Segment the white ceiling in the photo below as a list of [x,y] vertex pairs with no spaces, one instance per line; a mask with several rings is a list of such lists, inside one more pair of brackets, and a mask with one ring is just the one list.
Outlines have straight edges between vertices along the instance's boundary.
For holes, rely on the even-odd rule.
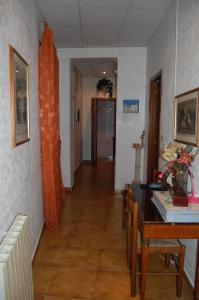
[[[73,64],[79,71],[84,77],[94,77],[98,78],[107,77],[112,77],[112,78],[116,77],[117,73],[117,59],[115,58],[105,58],[83,59],[80,58],[76,59],[72,59]],[[105,74],[102,72],[106,72]]]
[[56,47],[110,47],[145,46],[150,38],[153,32],[165,13],[171,1],[172,0],[37,0],[41,11],[41,18],[47,21],[49,25],[54,31],[55,41]]

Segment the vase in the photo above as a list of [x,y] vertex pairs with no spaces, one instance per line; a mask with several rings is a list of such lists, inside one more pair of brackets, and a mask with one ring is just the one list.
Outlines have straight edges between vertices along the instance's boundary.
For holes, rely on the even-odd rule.
[[183,192],[187,194],[187,189],[188,177],[188,173],[177,173],[173,178],[173,185],[174,193],[178,193]]

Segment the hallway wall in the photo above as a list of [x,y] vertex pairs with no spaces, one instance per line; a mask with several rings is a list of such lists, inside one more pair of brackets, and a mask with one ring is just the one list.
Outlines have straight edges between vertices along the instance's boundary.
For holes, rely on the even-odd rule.
[[[32,252],[34,252],[44,220],[43,211],[43,205],[41,179],[40,150],[39,119],[38,84],[38,48],[39,44],[37,28],[37,11],[34,1],[28,0],[2,0],[0,3],[0,66],[0,108],[0,168],[1,172],[0,179],[0,240],[11,224],[15,216],[19,213],[25,214],[30,217],[30,228]],[[11,45],[19,52],[29,65],[29,92],[30,114],[30,141],[12,149],[11,130],[10,95],[9,68],[9,45]]]
[[[172,141],[173,141],[173,129],[174,109],[173,102],[174,96],[198,87],[199,65],[199,29],[199,4],[198,0],[182,0],[178,1],[174,0],[171,4],[167,13],[155,32],[148,46],[147,53],[147,91],[149,91],[149,81],[151,77],[155,75],[158,71],[162,69],[162,89],[161,124],[160,128],[161,144],[162,147]],[[193,285],[194,283],[195,264],[196,250],[196,241],[190,240],[191,241],[185,240],[186,249],[185,270]],[[196,191],[199,197],[199,155],[192,165],[195,179]],[[148,113],[146,113],[146,125],[148,120]],[[148,100],[145,106],[148,107]]]
[[[131,147],[132,143],[139,142],[141,133],[145,126],[144,122],[145,116],[145,99],[146,77],[146,47],[124,48],[92,48],[58,49],[58,52],[60,64],[60,101],[61,107],[60,111],[61,115],[61,128],[62,150],[62,170],[64,185],[66,187],[71,187],[73,184],[73,176],[71,176],[71,155],[70,116],[70,58],[92,58],[109,57],[118,59],[117,101],[116,124],[116,154],[115,177],[115,190],[121,190],[126,182],[131,182],[134,176],[134,172],[135,158],[134,153]],[[137,114],[123,114],[123,99],[140,99],[140,112]]]

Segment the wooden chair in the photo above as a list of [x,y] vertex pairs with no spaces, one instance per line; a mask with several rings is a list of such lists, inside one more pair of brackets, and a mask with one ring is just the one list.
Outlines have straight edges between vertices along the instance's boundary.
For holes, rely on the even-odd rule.
[[123,198],[122,207],[122,228],[124,229],[126,228],[127,216],[127,193],[130,191],[132,191],[132,188],[130,186],[132,185],[128,184],[125,184],[125,186],[123,190],[122,191]]
[[[145,289],[147,274],[164,274],[165,272],[148,272],[148,266],[149,254],[153,253],[162,254],[166,254],[166,264],[168,267],[169,256],[178,254],[178,264],[176,261],[176,271],[166,272],[166,276],[167,275],[176,275],[176,293],[179,298],[181,296],[183,273],[185,247],[181,244],[179,240],[173,239],[145,239],[142,233],[139,228],[139,222],[138,203],[132,198],[132,191],[129,190],[126,195],[127,197],[126,201],[127,207],[128,217],[127,240],[127,257],[128,265],[130,265],[131,277],[131,295],[134,297],[136,294],[136,275],[141,275],[140,286],[140,299],[144,300],[145,294]],[[144,225],[144,229],[147,233],[147,226],[151,228],[151,223],[154,227],[153,228],[154,231],[158,231],[160,227],[158,226],[164,226],[164,223],[147,222],[142,224],[143,227]],[[137,272],[137,268],[138,254],[141,254],[141,272]]]

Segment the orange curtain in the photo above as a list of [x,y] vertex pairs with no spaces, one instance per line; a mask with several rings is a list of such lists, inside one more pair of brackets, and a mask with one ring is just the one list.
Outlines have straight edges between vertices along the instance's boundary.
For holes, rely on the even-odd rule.
[[42,171],[43,189],[45,208],[45,219],[46,225],[49,230],[55,230],[58,228],[61,211],[61,204],[64,190],[62,182],[60,159],[61,148],[59,122],[59,65],[56,50],[53,41],[53,32],[49,29],[47,24],[45,24],[45,28],[39,52],[39,85],[40,107],[40,121],[41,143],[41,153]]

